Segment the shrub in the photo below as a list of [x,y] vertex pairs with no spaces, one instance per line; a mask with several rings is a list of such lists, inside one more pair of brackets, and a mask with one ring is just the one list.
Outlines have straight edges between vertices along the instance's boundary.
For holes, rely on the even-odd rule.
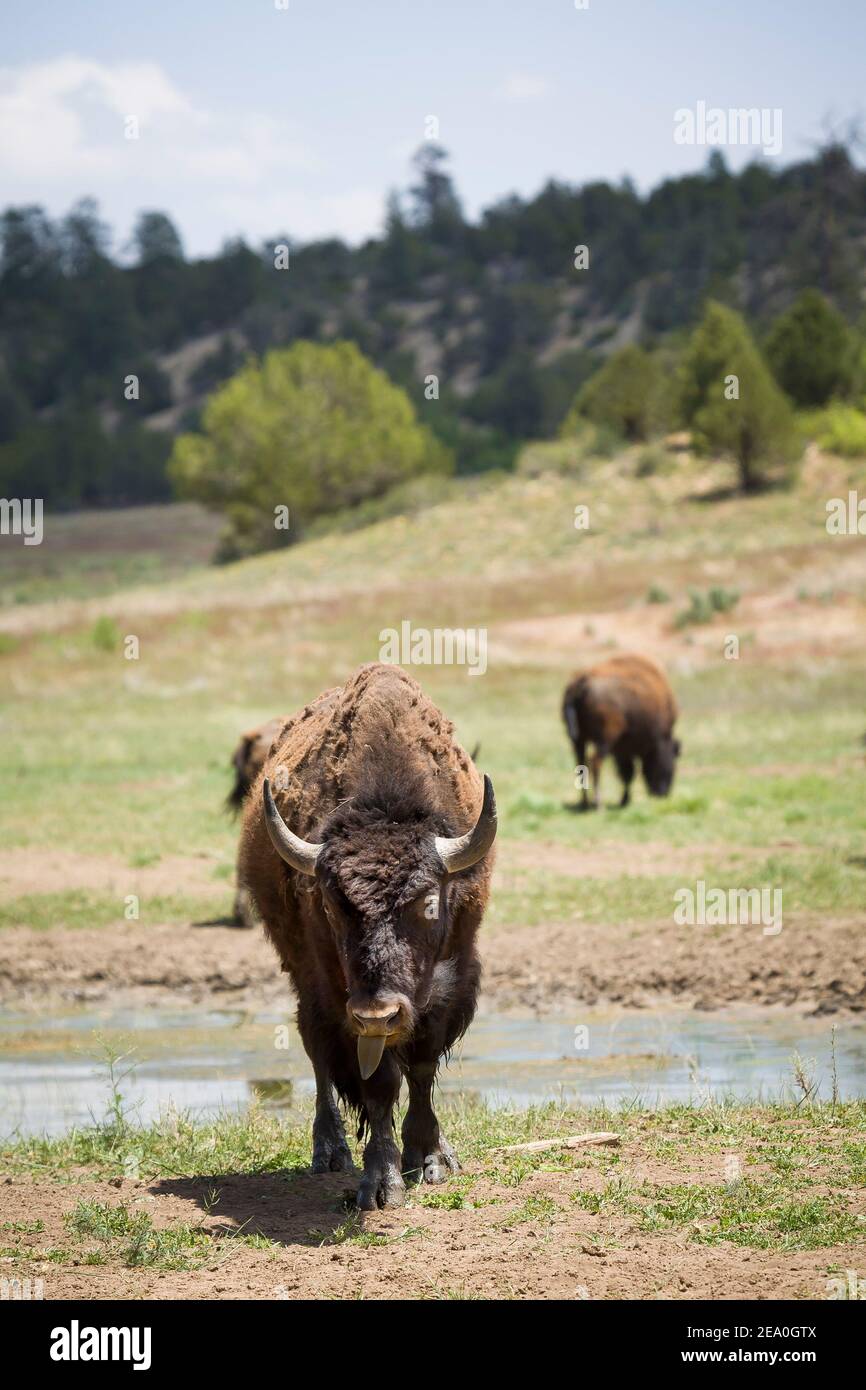
[[721,587],[713,587],[705,594],[695,589],[689,590],[689,605],[675,617],[675,627],[682,628],[686,626],[709,623],[716,614],[730,611],[739,601],[739,593],[734,590],[727,590]]
[[635,473],[638,478],[652,476],[663,470],[669,462],[669,455],[662,446],[650,444],[640,450],[636,462]]
[[846,457],[866,457],[866,414],[852,406],[837,402],[824,409],[806,414],[802,418],[805,427],[822,449]]
[[613,458],[623,449],[623,440],[611,430],[601,426],[593,426],[581,421],[579,429],[575,434],[557,441],[545,441],[526,445],[519,456],[516,471],[523,476],[536,477],[546,473],[556,473],[575,476],[584,476],[588,460]]
[[670,595],[664,588],[654,582],[650,586],[647,592],[646,601],[649,604],[662,604],[670,601]]
[[114,652],[120,647],[121,635],[116,623],[112,618],[106,615],[101,615],[95,622],[90,633],[91,641],[96,649],[105,652]]
[[[395,484],[423,473],[449,474],[454,468],[450,451],[419,423],[409,397],[366,359],[353,343],[341,342],[323,346],[299,340],[289,348],[267,353],[261,362],[251,361],[209,399],[202,415],[203,432],[177,438],[168,468],[179,492],[225,514],[229,523],[221,558],[274,547],[296,538],[312,518],[361,504],[384,493]],[[275,527],[275,507],[289,509],[290,530]]]

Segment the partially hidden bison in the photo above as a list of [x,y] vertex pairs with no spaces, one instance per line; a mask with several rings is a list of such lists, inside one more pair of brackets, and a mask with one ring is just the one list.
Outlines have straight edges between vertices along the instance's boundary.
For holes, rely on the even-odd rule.
[[[438,1063],[467,1029],[474,1015],[480,976],[476,937],[488,899],[497,821],[493,789],[454,738],[452,724],[400,667],[372,663],[358,669],[344,686],[327,691],[290,720],[245,805],[240,858],[241,873],[297,995],[299,1031],[314,1070],[317,1089],[311,1164],[314,1172],[351,1171],[352,1162],[336,1097],[356,1114],[366,1143],[357,1203],[361,1209],[403,1204],[406,1179],[436,1184],[460,1169],[457,1157],[441,1131],[431,1101]],[[409,1104],[402,1125],[402,1155],[395,1143],[392,1112],[405,1077]]]
[[[226,800],[227,808],[236,814],[241,810],[247,795],[262,769],[274,743],[289,721],[282,715],[243,733],[232,755],[231,763],[235,776],[234,784]],[[239,871],[236,875],[236,886],[232,918],[232,924],[239,927],[250,928],[257,925],[248,890],[243,886]]]
[[[566,689],[563,701],[563,715],[579,768],[589,768],[592,780],[592,803],[585,782],[582,789],[582,806],[599,805],[600,766],[608,753],[613,756],[623,787],[620,806],[628,806],[636,759],[640,759],[644,780],[651,795],[666,796],[670,791],[681,746],[672,731],[679,712],[666,677],[654,663],[640,655],[614,656],[575,676]],[[587,746],[593,746],[593,755],[587,765]]]

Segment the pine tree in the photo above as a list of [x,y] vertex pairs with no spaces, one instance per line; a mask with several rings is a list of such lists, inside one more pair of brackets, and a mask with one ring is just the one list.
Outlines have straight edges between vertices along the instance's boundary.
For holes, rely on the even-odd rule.
[[583,385],[563,426],[563,435],[573,434],[578,427],[581,418],[612,429],[629,441],[645,440],[666,426],[664,403],[664,385],[659,364],[653,356],[633,343],[612,354],[600,369]]
[[824,405],[833,396],[844,395],[851,385],[854,354],[852,336],[843,317],[817,289],[807,289],[801,293],[790,309],[776,319],[767,338],[766,357],[778,383],[797,404],[807,407]]
[[691,427],[696,447],[703,453],[728,455],[736,462],[742,491],[756,491],[793,462],[798,452],[792,412],[784,395],[775,382],[740,315],[722,305],[711,301],[691,338],[681,366],[681,408],[686,423]]

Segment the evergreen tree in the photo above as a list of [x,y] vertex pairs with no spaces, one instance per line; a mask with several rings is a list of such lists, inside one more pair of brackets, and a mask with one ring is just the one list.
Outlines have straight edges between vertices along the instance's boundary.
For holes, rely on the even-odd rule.
[[721,304],[710,302],[688,345],[681,367],[681,405],[684,419],[691,427],[695,443],[702,453],[727,455],[736,462],[742,491],[756,491],[793,462],[798,452],[792,411],[761,356],[741,316]]
[[439,245],[453,245],[459,240],[463,225],[462,210],[450,176],[444,166],[448,156],[442,147],[434,143],[424,143],[417,152],[413,161],[419,181],[409,189],[413,207],[413,224],[419,230],[426,233],[432,242]]
[[156,211],[141,212],[137,220],[133,234],[133,243],[138,264],[143,266],[162,260],[183,261],[183,251],[181,239],[173,223],[164,213]]
[[638,345],[629,345],[612,354],[604,364],[581,388],[563,426],[563,435],[574,433],[582,419],[611,428],[630,442],[644,440],[666,427],[669,422],[664,417],[664,381],[657,359]]
[[851,385],[854,362],[854,345],[846,321],[818,290],[808,289],[802,292],[790,309],[775,320],[767,339],[765,348],[767,359],[778,383],[797,404],[806,407],[823,405],[833,396],[844,395]]

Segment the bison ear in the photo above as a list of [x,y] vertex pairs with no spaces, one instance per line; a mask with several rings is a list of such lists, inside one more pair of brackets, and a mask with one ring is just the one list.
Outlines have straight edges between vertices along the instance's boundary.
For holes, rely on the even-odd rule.
[[316,871],[317,862],[323,846],[306,841],[295,835],[284,822],[274,802],[269,779],[265,778],[263,784],[263,797],[265,821],[268,833],[275,850],[283,861],[300,873],[314,875]]
[[674,739],[673,744],[673,751],[675,756],[678,757],[681,755],[682,747],[681,741],[678,739]]
[[440,859],[447,873],[451,874],[473,866],[487,853],[495,838],[497,830],[497,813],[494,791],[489,776],[484,774],[484,798],[479,818],[472,830],[459,837],[435,837],[435,846]]

